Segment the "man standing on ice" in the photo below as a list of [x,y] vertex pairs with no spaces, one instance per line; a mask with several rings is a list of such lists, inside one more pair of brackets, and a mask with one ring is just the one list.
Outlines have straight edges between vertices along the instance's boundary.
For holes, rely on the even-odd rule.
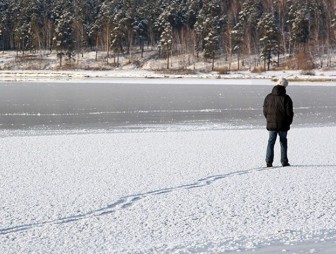
[[274,147],[276,140],[278,134],[280,138],[281,156],[281,162],[282,166],[290,166],[287,155],[287,133],[293,120],[293,104],[291,98],[286,93],[286,87],[288,86],[288,82],[286,78],[281,78],[277,81],[277,85],[273,87],[272,92],[265,97],[263,108],[263,112],[265,117],[267,121],[267,129],[269,132],[269,136],[266,154],[266,167],[272,167],[274,156]]

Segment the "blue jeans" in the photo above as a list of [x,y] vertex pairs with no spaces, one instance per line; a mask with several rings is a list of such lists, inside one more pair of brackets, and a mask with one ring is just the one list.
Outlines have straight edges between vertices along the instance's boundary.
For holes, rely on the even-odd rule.
[[282,165],[287,164],[288,164],[287,149],[287,131],[269,131],[269,136],[267,149],[266,154],[266,163],[273,163],[274,155],[274,147],[277,137],[278,134],[280,138],[281,156],[281,161]]

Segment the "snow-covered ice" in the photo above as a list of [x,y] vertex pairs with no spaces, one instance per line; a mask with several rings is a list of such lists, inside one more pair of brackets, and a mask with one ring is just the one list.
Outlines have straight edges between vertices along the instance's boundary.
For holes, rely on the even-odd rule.
[[[302,251],[315,253],[334,253],[336,244],[336,127],[323,127],[318,128],[293,128],[289,133],[289,156],[291,167],[264,168],[264,155],[268,133],[265,129],[243,130],[222,130],[162,132],[105,133],[42,135],[20,136],[2,130],[0,152],[1,201],[0,253],[215,253],[271,250],[275,253]],[[277,145],[275,160],[279,160],[279,150]]]
[[[336,253],[336,127],[331,123],[319,126],[296,125],[295,121],[288,134],[290,167],[280,167],[279,143],[276,144],[274,168],[264,168],[264,159],[268,134],[266,130],[257,126],[250,128],[211,128],[202,125],[184,126],[152,126],[142,129],[109,131],[99,130],[0,130],[0,253],[264,253]],[[183,84],[203,84],[200,80],[185,80]],[[212,79],[211,84],[221,84],[218,80]],[[272,84],[268,79],[263,83]]]

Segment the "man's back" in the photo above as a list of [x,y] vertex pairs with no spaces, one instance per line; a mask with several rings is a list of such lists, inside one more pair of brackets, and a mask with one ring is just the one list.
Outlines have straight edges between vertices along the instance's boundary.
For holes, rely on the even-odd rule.
[[286,94],[286,90],[284,86],[277,85],[273,88],[272,93],[268,94],[264,100],[263,111],[264,115],[267,120],[267,130],[280,131],[288,131],[293,120],[293,104],[291,98]]

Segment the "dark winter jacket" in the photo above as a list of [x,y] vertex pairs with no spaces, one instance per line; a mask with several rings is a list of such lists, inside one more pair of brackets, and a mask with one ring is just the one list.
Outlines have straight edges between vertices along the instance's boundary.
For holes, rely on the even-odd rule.
[[276,131],[288,131],[293,120],[293,104],[291,98],[286,94],[286,90],[284,86],[277,85],[272,89],[272,93],[268,94],[264,100],[263,111],[265,117],[267,121],[267,130]]

